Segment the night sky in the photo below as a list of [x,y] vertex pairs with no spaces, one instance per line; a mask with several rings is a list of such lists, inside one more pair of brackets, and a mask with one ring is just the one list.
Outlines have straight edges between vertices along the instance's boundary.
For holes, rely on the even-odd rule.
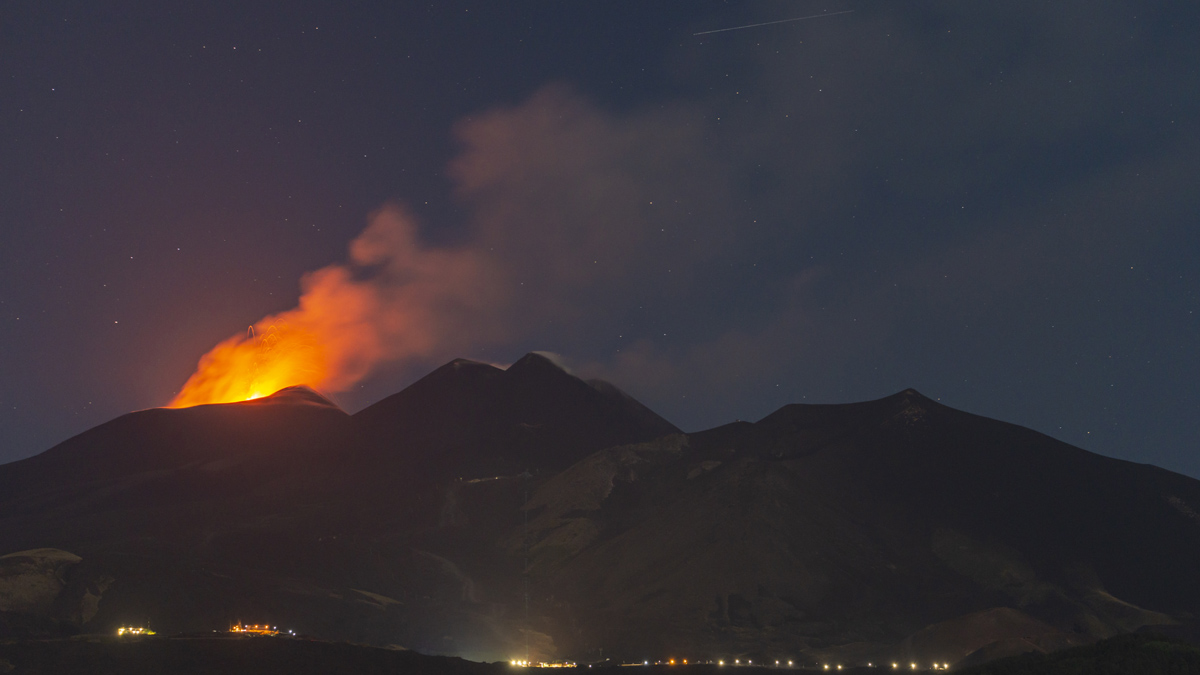
[[[170,402],[208,349],[266,316],[291,309],[323,268],[382,305],[348,325],[381,338],[374,353],[332,397],[351,413],[400,389],[443,362],[462,356],[504,365],[535,349],[557,352],[578,372],[614,382],[687,431],[763,416],[788,402],[833,403],[884,397],[910,386],[953,407],[1027,426],[1092,451],[1200,476],[1200,4],[1192,2],[706,2],[696,1],[348,3],[156,2],[4,2],[0,21],[0,462],[27,457],[119,414]],[[854,13],[695,36],[698,32],[848,10]]]

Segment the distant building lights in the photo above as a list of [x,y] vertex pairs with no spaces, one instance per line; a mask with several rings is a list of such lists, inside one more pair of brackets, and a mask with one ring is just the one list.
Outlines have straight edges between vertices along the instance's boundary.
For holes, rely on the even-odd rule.
[[276,627],[265,625],[253,625],[237,624],[230,627],[230,632],[234,633],[256,635],[266,635],[270,636],[277,635],[278,631]]

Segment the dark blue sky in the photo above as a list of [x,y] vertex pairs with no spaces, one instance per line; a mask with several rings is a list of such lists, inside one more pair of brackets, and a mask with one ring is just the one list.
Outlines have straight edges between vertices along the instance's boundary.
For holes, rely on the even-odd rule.
[[[167,403],[210,347],[261,318],[296,306],[304,273],[347,261],[347,248],[382,206],[418,229],[402,270],[380,282],[368,265],[344,268],[416,317],[431,346],[395,348],[336,401],[356,411],[457,355],[504,364],[535,348],[559,352],[580,372],[609,378],[688,431],[762,416],[788,402],[842,402],[881,397],[910,386],[957,408],[1022,424],[1093,451],[1200,476],[1200,114],[1200,6],[1185,2],[1121,3],[802,2],[795,1],[685,2],[202,3],[4,3],[0,18],[0,462],[26,457],[121,413]],[[695,32],[841,10],[852,14],[699,36]],[[486,272],[456,275],[447,259]]]

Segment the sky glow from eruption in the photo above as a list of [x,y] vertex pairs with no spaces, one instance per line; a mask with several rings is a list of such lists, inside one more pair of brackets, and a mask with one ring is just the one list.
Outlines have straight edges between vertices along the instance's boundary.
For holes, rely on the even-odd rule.
[[380,363],[428,356],[436,347],[456,347],[455,339],[466,335],[463,317],[478,317],[484,307],[498,305],[501,291],[488,264],[477,251],[423,247],[412,218],[399,206],[389,205],[372,214],[368,227],[349,244],[349,261],[324,267],[303,277],[298,307],[260,320],[244,335],[229,336],[204,355],[178,395],[166,406],[174,408],[243,401],[268,396],[285,387],[303,385],[328,393],[346,391]]

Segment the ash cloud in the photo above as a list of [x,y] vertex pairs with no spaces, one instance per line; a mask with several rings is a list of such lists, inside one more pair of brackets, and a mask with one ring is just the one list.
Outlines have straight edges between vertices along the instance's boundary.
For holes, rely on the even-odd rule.
[[[518,105],[483,111],[454,127],[461,150],[449,166],[455,196],[466,209],[465,235],[458,247],[423,246],[419,228],[398,206],[385,206],[355,247],[371,250],[308,278],[303,302],[360,307],[338,324],[368,337],[347,350],[345,384],[387,363],[433,363],[460,355],[505,362],[527,349],[546,348],[571,356],[579,372],[611,379],[684,428],[695,429],[737,418],[756,419],[785,403],[861,400],[915,386],[952,404],[1053,432],[1063,399],[1094,410],[1114,409],[1154,380],[1179,376],[1138,372],[1109,328],[1123,314],[1142,317],[1167,337],[1173,325],[1141,311],[1137,293],[1117,274],[1159,255],[1154,242],[1179,238],[1196,206],[1184,184],[1194,180],[1196,139],[1179,112],[1195,108],[1197,95],[1169,60],[1200,61],[1164,6],[1019,3],[985,8],[935,3],[921,7],[883,5],[798,29],[732,33],[686,44],[666,69],[693,96],[625,109],[607,109],[563,84],[546,87]],[[1150,336],[1146,341],[1192,365],[1195,359]],[[1097,380],[1122,383],[1124,395],[1106,398]],[[1068,366],[1081,360],[1097,362],[1085,379]],[[769,17],[767,7],[749,10],[745,23]],[[378,222],[405,222],[399,235]],[[1129,437],[1116,434],[1108,440],[1113,451]],[[1063,434],[1067,441],[1096,443],[1098,439]]]
[[329,392],[346,391],[382,365],[431,362],[532,340],[571,347],[585,342],[607,323],[614,333],[632,309],[692,294],[704,264],[726,254],[741,241],[731,211],[728,173],[704,142],[708,128],[698,112],[685,106],[623,114],[604,113],[568,87],[551,85],[518,106],[490,111],[458,125],[455,132],[462,149],[450,168],[458,197],[471,211],[465,243],[455,246],[428,246],[421,241],[420,225],[401,204],[387,204],[370,216],[368,227],[349,245],[349,260],[305,275],[298,307],[258,322],[260,334],[282,325],[323,345],[326,369],[307,383]]

